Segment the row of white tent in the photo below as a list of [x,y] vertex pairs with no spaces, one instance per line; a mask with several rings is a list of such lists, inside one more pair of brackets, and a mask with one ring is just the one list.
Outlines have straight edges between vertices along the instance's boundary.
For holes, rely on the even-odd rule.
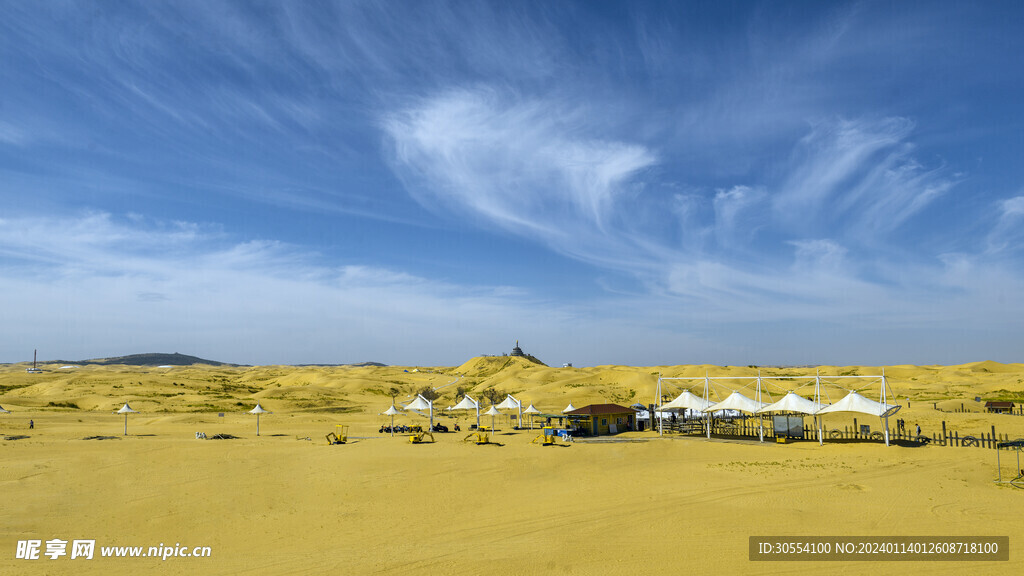
[[[445,411],[462,410],[475,410],[477,428],[480,428],[480,415],[488,415],[492,417],[492,430],[494,417],[501,414],[500,409],[515,409],[519,410],[518,419],[518,426],[522,427],[522,415],[542,414],[532,403],[526,408],[522,409],[522,402],[511,395],[507,396],[500,404],[492,405],[486,412],[480,413],[480,402],[465,394],[463,398],[457,405],[447,407]],[[418,393],[416,399],[400,408],[393,404],[380,415],[392,416],[392,436],[394,428],[394,416],[402,413],[402,410],[427,411],[431,429],[433,428],[433,402]],[[570,402],[568,406],[561,413],[567,413],[578,409]]]
[[[709,378],[705,376],[705,397],[698,396],[685,389],[678,397],[658,408],[658,412],[689,410],[699,414],[707,414],[727,410],[735,411],[754,415],[777,414],[803,414],[815,417],[819,443],[822,443],[822,432],[820,416],[830,413],[843,412],[855,412],[881,417],[887,423],[883,426],[885,443],[889,445],[887,418],[898,411],[901,406],[884,403],[886,386],[884,374],[876,378],[881,378],[882,402],[873,401],[854,391],[849,391],[845,397],[833,404],[823,404],[820,400],[820,378],[815,376],[815,400],[805,398],[792,391],[785,394],[783,398],[773,403],[767,403],[752,399],[738,392],[734,391],[722,401],[715,403],[707,399]],[[758,396],[760,398],[761,380],[758,376]],[[710,438],[710,417],[707,422],[707,433]],[[760,438],[763,442],[763,428]],[[659,388],[663,379],[659,378]]]

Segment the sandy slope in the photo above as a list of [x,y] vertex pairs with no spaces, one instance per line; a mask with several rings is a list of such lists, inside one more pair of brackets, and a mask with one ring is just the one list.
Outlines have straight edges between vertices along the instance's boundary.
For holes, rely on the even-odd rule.
[[[30,435],[29,439],[0,441],[0,477],[5,521],[0,527],[0,573],[53,573],[280,574],[346,573],[351,574],[609,574],[663,567],[669,573],[737,570],[765,574],[815,570],[830,573],[1008,574],[1022,568],[1016,540],[1024,507],[1024,491],[994,486],[995,458],[991,449],[885,447],[875,444],[765,444],[692,438],[658,439],[647,433],[630,433],[631,443],[577,443],[568,447],[531,446],[528,430],[497,435],[503,447],[464,444],[461,434],[438,435],[435,444],[417,445],[376,433],[394,386],[401,400],[421,386],[447,386],[438,405],[452,403],[456,386],[478,394],[490,386],[511,391],[546,411],[558,411],[568,403],[652,401],[658,375],[757,374],[753,368],[694,367],[552,369],[499,359],[475,359],[455,368],[209,368],[144,369],[129,367],[81,368],[28,375],[18,366],[0,369],[0,404],[14,413],[0,416],[0,433]],[[1010,535],[1010,563],[751,563],[746,559],[749,535]],[[1024,417],[939,412],[931,405],[972,408],[974,395],[1021,394],[1024,366],[979,363],[952,367],[886,367],[892,389],[912,403],[900,415],[928,431],[941,425],[974,433],[990,430],[1024,437]],[[17,540],[94,538],[100,546],[211,546],[211,558],[14,559]],[[349,423],[353,443],[328,447],[322,438],[337,423]],[[111,413],[126,400],[143,413],[129,416],[128,437],[121,436],[125,419]],[[261,418],[261,436],[256,438],[254,417],[243,413],[258,401],[274,413]],[[194,440],[195,431],[239,435],[237,440]],[[822,373],[876,373],[875,368],[822,368]],[[828,425],[852,425],[852,415],[838,415]],[[50,403],[76,403],[81,409],[46,407]],[[109,440],[83,440],[94,435],[119,436]]]

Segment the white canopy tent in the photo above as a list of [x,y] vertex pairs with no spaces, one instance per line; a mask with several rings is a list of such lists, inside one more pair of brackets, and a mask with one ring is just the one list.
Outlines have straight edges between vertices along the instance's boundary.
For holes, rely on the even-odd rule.
[[128,403],[125,403],[122,408],[121,408],[115,413],[120,414],[124,414],[125,418],[124,435],[127,435],[127,419],[129,413],[139,413],[130,407]]
[[429,414],[429,422],[430,430],[433,431],[433,408],[432,401],[428,400],[418,393],[415,400],[404,407],[405,410],[427,410]]
[[658,411],[687,409],[699,412],[703,412],[713,404],[709,401],[694,394],[688,390],[684,390],[681,394],[671,401],[657,408]]
[[[752,414],[756,414],[759,410],[765,406],[765,403],[751,399],[738,392],[734,391],[722,401],[707,407],[706,412],[711,413],[724,410],[732,410]],[[763,443],[763,428],[759,431],[761,440]],[[710,439],[710,419],[708,425],[708,436]]]
[[0,407],[0,414],[9,414],[10,412],[2,407],[1,405]]
[[[824,406],[818,401],[813,401],[799,395],[790,390],[783,398],[776,402],[765,406],[758,411],[759,414],[774,413],[799,413],[813,415],[815,419],[815,424],[818,430],[819,444],[821,444],[822,431],[817,414]],[[820,399],[820,383],[816,383],[816,390],[815,397]]]
[[477,429],[479,429],[480,421],[480,409],[479,402],[466,395],[465,395],[462,401],[448,409],[451,410],[476,410],[476,423]]
[[810,400],[790,391],[783,398],[776,402],[765,406],[758,410],[758,413],[767,413],[784,412],[801,413],[811,415],[815,414],[824,407],[821,403]]
[[564,409],[563,409],[562,413],[566,413],[574,411],[577,409],[574,405],[570,402],[568,406]]
[[383,415],[387,415],[391,416],[391,428],[390,428],[392,438],[394,435],[394,415],[402,413],[392,404],[386,411],[381,413]]
[[[681,394],[671,401],[656,409],[659,414],[665,411],[688,410],[703,414],[712,403],[706,399],[698,396],[688,390],[684,390]],[[663,435],[663,419],[659,417],[659,433]]]
[[262,407],[258,402],[254,409],[253,409],[247,413],[251,414],[255,414],[257,417],[257,436],[261,435],[260,434],[259,429],[260,415],[264,413],[271,413]]
[[522,402],[510,395],[507,395],[506,399],[496,406],[499,409],[518,409],[518,427],[522,429],[522,414],[523,412],[521,404]]
[[816,414],[820,415],[837,412],[857,412],[880,417],[883,421],[884,439],[887,447],[889,444],[888,417],[896,413],[902,406],[885,404],[883,391],[883,402],[876,402],[861,395],[855,391],[851,391],[847,396],[835,403],[819,410]]

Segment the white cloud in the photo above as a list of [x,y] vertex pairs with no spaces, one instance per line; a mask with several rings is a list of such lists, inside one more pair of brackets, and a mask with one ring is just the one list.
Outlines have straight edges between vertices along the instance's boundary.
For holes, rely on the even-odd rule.
[[452,209],[475,218],[483,225],[497,225],[507,231],[542,241],[555,250],[583,259],[601,261],[622,256],[617,253],[621,237],[609,241],[611,223],[619,217],[620,203],[629,196],[631,183],[646,168],[656,163],[656,155],[644,146],[606,139],[592,133],[587,111],[563,102],[519,99],[484,89],[450,91],[422,100],[385,118],[382,124],[392,142],[395,168],[406,180],[409,189],[422,205],[440,211]]

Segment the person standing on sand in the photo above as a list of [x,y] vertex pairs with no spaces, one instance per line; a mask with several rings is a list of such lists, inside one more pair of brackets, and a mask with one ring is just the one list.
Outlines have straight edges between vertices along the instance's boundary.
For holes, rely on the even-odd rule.
[[916,427],[916,433],[919,437],[921,434],[921,428],[919,424],[917,424]]
[[34,421],[32,420],[30,420],[29,425],[29,429],[34,429]]

